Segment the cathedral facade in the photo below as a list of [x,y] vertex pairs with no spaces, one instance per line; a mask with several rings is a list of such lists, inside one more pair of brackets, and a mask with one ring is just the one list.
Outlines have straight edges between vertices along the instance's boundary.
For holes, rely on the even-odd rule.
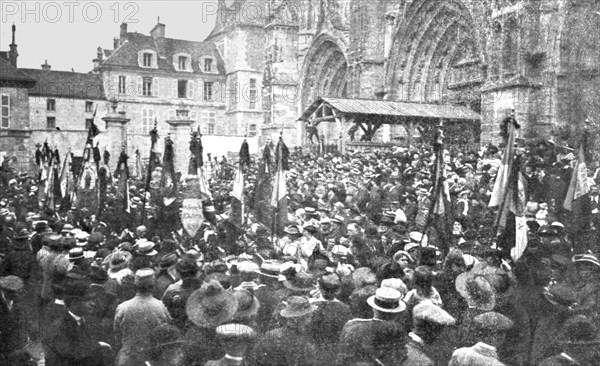
[[[228,108],[228,125],[249,119],[260,125],[264,136],[276,138],[282,130],[293,145],[307,144],[305,126],[297,119],[319,96],[355,99],[376,99],[434,104],[448,104],[466,106],[480,115],[480,139],[481,143],[498,142],[501,119],[513,111],[521,124],[524,137],[550,138],[567,127],[579,126],[586,120],[600,118],[600,1],[594,0],[275,0],[262,1],[241,0],[228,1],[220,0],[215,29],[206,41],[214,41],[223,53],[229,81],[245,84],[250,76],[262,84],[262,115]],[[347,138],[346,132],[353,126],[325,126],[321,124],[319,133],[329,142]]]

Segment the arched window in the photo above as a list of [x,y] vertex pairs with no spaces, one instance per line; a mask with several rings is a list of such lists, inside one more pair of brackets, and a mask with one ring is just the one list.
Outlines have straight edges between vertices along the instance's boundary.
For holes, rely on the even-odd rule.
[[504,34],[504,39],[502,55],[503,72],[506,74],[513,74],[517,71],[518,63],[519,52],[518,43],[518,27],[514,18],[509,19],[505,25]]

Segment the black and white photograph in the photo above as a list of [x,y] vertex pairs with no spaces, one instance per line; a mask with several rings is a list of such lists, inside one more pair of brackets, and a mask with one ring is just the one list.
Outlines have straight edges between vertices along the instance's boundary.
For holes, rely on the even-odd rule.
[[600,0],[0,0],[0,366],[600,366]]

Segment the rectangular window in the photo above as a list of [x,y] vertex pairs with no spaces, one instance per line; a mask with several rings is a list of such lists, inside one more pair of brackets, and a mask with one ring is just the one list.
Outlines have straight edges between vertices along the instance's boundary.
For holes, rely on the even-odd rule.
[[213,59],[209,58],[205,58],[207,59],[204,59],[204,71],[208,73],[209,72],[213,72]]
[[55,99],[47,99],[47,111],[55,111],[56,109],[55,104]]
[[143,66],[146,67],[151,67],[153,66],[152,61],[153,61],[153,57],[152,53],[144,53],[143,56]]
[[124,76],[119,76],[118,83],[118,93],[121,94],[126,94],[126,77]]
[[1,123],[0,127],[3,128],[9,128],[10,126],[10,96],[8,95],[3,94],[1,97]]
[[215,133],[215,125],[213,123],[209,123],[208,126],[208,134],[210,135],[214,135]]
[[257,132],[256,129],[256,124],[250,124],[249,127],[249,137],[255,137]]
[[178,94],[178,98],[186,98],[188,97],[188,93],[187,89],[188,81],[186,80],[178,80],[177,88]]
[[89,131],[90,128],[94,120],[91,118],[89,118],[85,120],[85,129]]
[[205,82],[204,85],[204,101],[213,101],[213,95],[214,83],[212,82]]
[[47,129],[52,129],[53,131],[56,127],[56,118],[54,117],[47,117]]
[[93,113],[93,102],[89,101],[86,101],[85,104],[85,112],[91,113],[92,111]]
[[187,57],[185,56],[179,56],[178,60],[179,66],[179,70],[187,70]]
[[176,116],[180,118],[188,118],[189,116],[189,110],[176,110]]
[[145,135],[149,134],[154,124],[154,110],[152,109],[143,109],[142,112],[142,133]]
[[256,85],[256,79],[250,79],[249,99],[249,108],[252,109],[256,109],[257,95],[258,95]]
[[144,96],[152,96],[152,78],[150,77],[143,77],[142,87],[143,95]]

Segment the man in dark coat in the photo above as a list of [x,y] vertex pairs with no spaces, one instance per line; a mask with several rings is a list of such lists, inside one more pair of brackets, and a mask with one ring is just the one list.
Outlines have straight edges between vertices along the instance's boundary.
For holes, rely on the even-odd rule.
[[318,282],[318,287],[321,297],[316,299],[311,299],[311,301],[317,308],[307,325],[308,333],[312,335],[314,341],[319,351],[319,364],[326,365],[335,363],[335,353],[331,351],[336,349],[341,332],[344,326],[352,317],[352,313],[350,307],[337,299],[336,296],[340,291],[341,282],[339,276],[333,273],[321,277]]
[[445,326],[449,326],[455,324],[455,319],[442,309],[434,304],[429,300],[424,300],[415,306],[413,310],[413,323],[414,325],[413,332],[409,333],[410,341],[406,344],[407,354],[407,360],[401,365],[406,366],[433,366],[434,364],[431,355],[432,350],[429,349],[430,345],[439,337]]
[[313,343],[304,331],[304,326],[310,314],[316,310],[316,306],[312,305],[306,297],[296,296],[290,296],[287,301],[287,307],[280,311],[280,316],[285,319],[285,325],[281,327],[269,331],[258,340],[256,345],[248,360],[248,365],[265,366],[279,366],[283,365],[298,366],[314,366],[318,365],[316,357],[317,349]]
[[350,365],[360,362],[383,364],[401,364],[406,355],[404,347],[405,343],[404,331],[397,321],[399,314],[405,310],[406,306],[401,299],[401,293],[395,289],[384,287],[376,290],[375,294],[367,299],[367,303],[373,310],[373,319],[353,319],[347,322],[343,328],[339,340],[338,353],[335,365],[341,366]]
[[254,291],[254,296],[260,301],[260,307],[256,319],[259,328],[258,331],[265,333],[271,321],[273,313],[278,305],[284,298],[284,293],[282,284],[278,281],[281,264],[279,262],[269,261],[264,261],[260,268],[259,279],[261,286]]
[[9,354],[24,347],[27,340],[27,336],[24,325],[24,315],[17,296],[18,292],[22,290],[24,285],[23,281],[19,278],[15,276],[7,276],[5,277],[0,277],[0,363],[1,365]]
[[42,342],[45,354],[45,365],[50,366],[103,366],[108,364],[110,345],[93,340],[88,332],[88,328],[85,318],[91,311],[91,299],[89,295],[89,282],[85,280],[73,279],[65,282],[65,305],[67,309],[67,313],[53,323],[50,327],[46,336]]

